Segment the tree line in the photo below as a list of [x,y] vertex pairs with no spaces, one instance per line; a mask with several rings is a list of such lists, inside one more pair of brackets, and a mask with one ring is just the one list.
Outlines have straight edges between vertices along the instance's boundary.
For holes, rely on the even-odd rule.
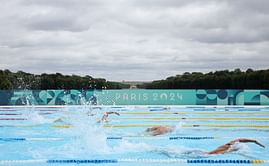
[[[249,69],[245,71],[241,71],[240,69],[236,69],[232,71],[227,70],[223,70],[212,72],[207,73],[195,72],[186,72],[183,74],[169,77],[164,80],[158,80],[148,83],[137,85],[138,88],[145,89],[269,89],[269,69],[265,70],[257,70]],[[94,78],[88,75],[84,76],[72,75],[64,75],[60,73],[50,74],[43,74],[39,75],[28,73],[21,71],[16,72],[12,72],[8,70],[0,70],[0,90],[25,89],[39,90],[54,89],[123,89],[131,87],[129,85],[118,82],[112,82],[102,78]]]
[[12,72],[8,70],[0,70],[0,90],[25,89],[37,90],[56,89],[116,89],[129,88],[129,85],[122,84],[122,83],[107,81],[105,79],[101,78],[94,78],[90,76],[87,75],[83,77],[82,76],[72,75],[62,75],[61,73],[51,74],[43,74],[39,75],[28,73],[21,71],[16,72]]
[[150,83],[144,84],[139,86],[139,88],[154,89],[269,89],[269,69],[265,70],[258,70],[254,71],[253,69],[248,69],[244,72],[239,69],[232,70],[234,71],[224,70],[206,73],[204,74],[200,72],[191,72],[193,73],[185,72],[184,74],[175,76],[169,77],[164,80],[157,80]]

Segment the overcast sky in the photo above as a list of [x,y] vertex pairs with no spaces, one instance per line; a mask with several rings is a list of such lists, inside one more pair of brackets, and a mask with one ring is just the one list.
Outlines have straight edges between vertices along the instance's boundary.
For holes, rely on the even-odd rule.
[[161,79],[178,74],[197,71],[205,72],[224,69],[232,70],[239,67],[244,70],[248,68],[259,69],[269,69],[269,0],[0,0],[0,69],[9,69],[14,72],[20,70],[37,74],[44,73],[54,73],[59,72],[65,74],[89,75],[118,81],[125,80],[152,80]]

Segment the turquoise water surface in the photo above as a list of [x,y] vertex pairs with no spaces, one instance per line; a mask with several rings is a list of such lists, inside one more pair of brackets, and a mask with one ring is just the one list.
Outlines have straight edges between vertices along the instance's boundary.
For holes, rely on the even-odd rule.
[[[156,165],[195,165],[199,164],[190,162],[207,162],[201,165],[214,165],[228,162],[224,165],[251,165],[247,162],[266,162],[269,158],[269,107],[202,107],[197,106],[193,107],[159,106],[126,106],[122,107],[108,106],[66,106],[62,107],[0,107],[0,165],[76,165],[92,165],[96,164],[107,165],[147,165],[151,164]],[[243,138],[256,139],[265,146],[265,149],[253,143],[238,143],[234,147],[237,151],[218,155],[207,155],[206,152],[210,151],[228,142],[238,138]],[[158,136],[150,136],[144,131],[149,127],[158,125],[166,125],[175,126],[175,129],[170,133]],[[108,118],[108,122],[97,123],[104,112],[113,111],[120,113],[120,116],[112,114]]]

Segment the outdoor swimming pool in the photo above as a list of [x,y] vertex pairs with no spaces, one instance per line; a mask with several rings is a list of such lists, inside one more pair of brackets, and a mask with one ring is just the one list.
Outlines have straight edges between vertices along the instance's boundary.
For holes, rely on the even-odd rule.
[[[204,165],[229,165],[268,164],[269,154],[269,107],[253,107],[197,106],[192,107],[182,106],[126,106],[122,107],[106,106],[68,106],[48,107],[0,107],[0,165],[75,165],[79,163],[79,165],[99,164],[104,165],[147,165],[151,164],[156,165],[197,165],[198,163]],[[267,147],[263,148],[253,143],[237,144],[233,147],[240,150],[220,155],[207,155],[202,152],[210,151],[236,138],[249,138],[258,140]],[[144,133],[146,128],[159,125],[170,125],[177,126],[173,132],[159,136],[149,136]],[[120,113],[120,117],[114,114],[110,115],[107,123],[95,123],[102,117],[103,113],[108,111],[115,111]]]

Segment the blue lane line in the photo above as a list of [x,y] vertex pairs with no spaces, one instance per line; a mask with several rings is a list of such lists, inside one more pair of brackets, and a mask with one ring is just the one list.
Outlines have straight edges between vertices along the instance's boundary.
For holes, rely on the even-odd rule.
[[199,140],[204,139],[216,139],[213,137],[169,137],[169,140],[173,140],[184,139]]
[[96,164],[109,163],[118,163],[118,160],[114,159],[108,160],[110,159],[106,160],[108,159],[97,159],[95,160],[47,160],[47,163],[62,163],[60,164],[69,163],[74,163],[78,164],[83,163],[92,163]]
[[[210,139],[215,139],[215,137],[206,137],[208,136],[200,137],[187,137],[175,136],[173,137],[164,137],[164,139],[173,140],[179,140],[183,139],[190,140],[195,140]],[[28,138],[0,138],[0,141],[10,142],[19,141],[27,141],[28,139],[31,140],[31,137],[30,139]],[[121,137],[115,136],[114,136],[107,137],[107,140],[121,140],[125,138],[130,138],[130,139],[133,137]],[[163,139],[163,137],[151,137],[154,138],[158,138],[156,139],[160,138]],[[143,137],[140,138],[143,139]],[[139,138],[141,137],[136,137]],[[147,136],[146,138],[148,138]],[[49,138],[48,139],[49,141]]]
[[26,141],[26,138],[0,138],[0,141],[12,142],[15,141]]
[[213,165],[219,164],[223,165],[224,164],[236,164],[234,165],[243,164],[268,164],[269,160],[258,160],[230,159],[162,159],[154,158],[156,159],[148,158],[150,159],[144,158],[124,158],[122,159],[51,159],[31,160],[0,160],[0,165],[4,164],[5,165],[20,164],[39,163],[60,164],[102,164],[123,163],[148,163],[146,164],[155,163],[160,163],[165,164],[165,165],[170,163],[189,164],[208,164],[215,164]]
[[246,164],[250,164],[251,162],[251,160],[187,160],[187,163],[206,163],[210,164],[219,163],[229,163],[240,164],[244,164],[242,163]]
[[[217,139],[214,137],[210,137],[206,136],[202,137],[187,137],[175,136],[173,137],[164,137],[164,138],[164,139],[173,140],[178,140],[183,139],[194,140],[209,139]],[[115,137],[117,136],[113,137],[114,136],[110,137],[107,137],[108,140],[120,140],[126,138],[133,138],[131,137]],[[158,138],[162,139],[163,137],[152,137],[153,138]],[[136,137],[134,138],[139,138],[143,139],[143,137]],[[146,138],[148,138],[147,136]]]

